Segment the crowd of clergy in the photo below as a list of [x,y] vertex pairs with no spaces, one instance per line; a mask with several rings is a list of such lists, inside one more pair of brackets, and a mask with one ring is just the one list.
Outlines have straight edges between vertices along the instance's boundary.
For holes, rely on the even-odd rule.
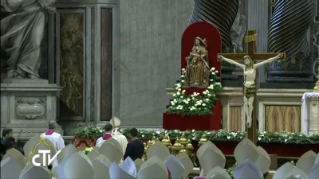
[[[158,141],[148,149],[146,153],[147,159],[143,158],[144,150],[143,141],[138,139],[138,130],[134,128],[130,130],[129,143],[125,136],[119,132],[120,122],[119,118],[113,117],[109,123],[104,126],[105,134],[96,141],[96,145],[92,151],[87,154],[77,148],[72,143],[66,146],[62,137],[56,130],[56,125],[55,121],[50,121],[46,132],[32,138],[24,144],[18,140],[16,142],[12,136],[12,129],[4,129],[2,134],[1,145],[1,178],[6,179],[31,179],[35,178],[48,179],[72,179],[76,178],[91,179],[167,179],[187,179],[189,175],[194,169],[193,161],[187,153],[181,153],[177,155],[171,155],[169,150],[162,142]],[[201,166],[199,175],[193,179],[232,179],[230,178],[241,179],[247,178],[262,179],[270,172],[269,169],[271,162],[269,155],[262,147],[256,145],[245,137],[237,146],[234,151],[234,156],[236,160],[237,164],[230,175],[224,168],[226,164],[226,159],[221,150],[216,147],[213,143],[209,141],[205,143],[197,150],[196,155]],[[301,156],[295,166],[289,162],[281,166],[274,174],[273,179],[317,179],[319,175],[319,154],[309,151]],[[52,162],[45,156],[40,156],[33,160],[32,158],[40,150],[50,150],[51,156],[57,156]],[[41,163],[41,166],[34,165],[33,161]]]

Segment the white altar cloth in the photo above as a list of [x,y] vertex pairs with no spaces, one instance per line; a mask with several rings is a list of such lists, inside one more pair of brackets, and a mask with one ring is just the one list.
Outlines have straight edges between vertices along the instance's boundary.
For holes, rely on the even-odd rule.
[[[313,98],[317,98],[319,101],[319,93],[317,92],[306,92],[305,94],[304,92],[302,99],[301,116],[301,133],[306,134],[308,134],[309,129],[310,111],[310,99]],[[318,127],[319,129],[319,126],[317,126]]]

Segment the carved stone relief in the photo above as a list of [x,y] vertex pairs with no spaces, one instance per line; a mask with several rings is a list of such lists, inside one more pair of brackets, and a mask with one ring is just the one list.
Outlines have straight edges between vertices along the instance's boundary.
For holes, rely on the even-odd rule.
[[75,117],[83,117],[83,105],[84,87],[83,89],[84,81],[84,73],[85,71],[83,63],[85,62],[83,48],[85,45],[84,36],[85,32],[83,26],[85,17],[84,13],[80,12],[71,12],[59,12],[60,18],[59,30],[61,42],[59,45],[60,50],[60,54],[56,54],[61,57],[59,58],[60,67],[59,65],[60,73],[57,75],[60,80],[59,84],[64,90],[60,92],[59,115],[59,119],[69,119]]
[[247,17],[245,14],[245,5],[246,4],[242,3],[246,1],[240,0],[239,3],[239,9],[234,22],[231,29],[231,36],[233,48],[232,47],[232,52],[235,53],[239,53],[244,52],[244,41],[245,35],[247,31]]
[[44,97],[37,98],[33,97],[17,97],[15,102],[16,104],[16,116],[20,119],[36,119],[43,118],[45,113],[46,105],[46,98]]

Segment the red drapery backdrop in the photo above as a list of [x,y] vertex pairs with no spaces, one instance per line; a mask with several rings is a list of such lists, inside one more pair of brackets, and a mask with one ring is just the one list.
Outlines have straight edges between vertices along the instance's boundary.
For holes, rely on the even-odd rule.
[[190,53],[195,42],[195,37],[199,37],[203,39],[205,38],[207,43],[208,56],[209,62],[209,66],[214,68],[220,72],[221,65],[219,61],[217,59],[217,54],[222,52],[221,51],[221,38],[219,32],[216,27],[209,23],[205,22],[198,22],[191,25],[185,30],[183,34],[181,43],[182,47],[181,52],[181,68],[186,68],[187,64],[185,59],[189,54]]

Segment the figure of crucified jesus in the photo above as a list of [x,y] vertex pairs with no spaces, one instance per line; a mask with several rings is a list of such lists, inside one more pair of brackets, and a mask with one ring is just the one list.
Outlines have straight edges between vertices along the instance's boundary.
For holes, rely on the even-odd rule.
[[251,126],[254,99],[257,91],[255,82],[256,76],[256,72],[257,68],[266,64],[270,63],[283,57],[283,54],[279,54],[276,56],[268,59],[259,63],[255,64],[249,55],[246,55],[242,58],[244,59],[244,64],[239,63],[234,60],[226,58],[220,55],[218,56],[219,60],[228,62],[229,63],[237,66],[243,69],[244,71],[244,84],[243,82],[244,88],[244,97],[243,95],[244,103],[244,108],[246,119],[246,124],[249,129]]

